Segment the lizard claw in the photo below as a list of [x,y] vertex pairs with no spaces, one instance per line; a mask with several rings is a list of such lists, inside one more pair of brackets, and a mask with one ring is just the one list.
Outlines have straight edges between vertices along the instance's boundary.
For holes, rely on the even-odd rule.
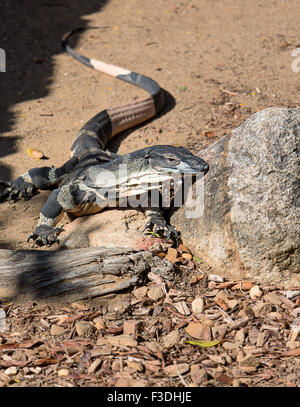
[[4,200],[5,200],[12,190],[12,188],[11,187],[12,183],[7,181],[1,180],[0,181],[0,202]]
[[7,197],[9,203],[13,203],[17,201],[18,197],[25,199],[23,200],[27,200],[32,197],[35,191],[35,189],[34,185],[24,180],[23,177],[18,177],[15,181],[11,182],[1,180],[0,183],[0,191],[2,188],[2,192],[0,192],[0,201],[4,201]]
[[36,227],[35,231],[30,234],[27,240],[28,243],[31,239],[34,241],[31,247],[32,249],[35,245],[42,246],[46,246],[50,247],[51,245],[55,243],[59,243],[59,239],[57,238],[58,236],[64,229],[60,228],[56,228],[49,226],[45,225],[41,225]]
[[176,243],[178,238],[178,233],[175,227],[169,225],[163,217],[158,215],[151,215],[149,220],[147,222],[142,232],[143,233],[148,229],[152,230],[153,236],[158,233],[163,232],[165,233],[166,239],[166,240],[170,240],[172,237]]

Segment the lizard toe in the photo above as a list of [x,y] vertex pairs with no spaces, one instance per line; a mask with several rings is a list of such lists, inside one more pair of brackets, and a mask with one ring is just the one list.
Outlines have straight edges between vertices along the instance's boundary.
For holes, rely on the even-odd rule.
[[0,180],[0,202],[4,201],[9,195],[12,190],[11,186],[11,182],[6,181],[2,180]]
[[14,190],[14,189],[9,193],[8,198],[9,204],[14,203],[17,201],[19,195],[19,191],[18,190]]
[[153,228],[153,234],[156,234],[162,231],[163,229],[161,226],[157,225],[156,224]]
[[146,230],[151,228],[151,221],[147,221],[142,231],[143,234]]
[[62,228],[56,228],[46,225],[41,225],[36,227],[35,231],[30,234],[27,240],[28,243],[31,239],[34,240],[32,247],[36,245],[41,246],[46,246],[50,247],[51,245],[55,243],[59,243],[59,241],[57,237],[63,230]]
[[28,236],[27,241],[28,244],[32,238],[34,241],[34,233],[33,232]]

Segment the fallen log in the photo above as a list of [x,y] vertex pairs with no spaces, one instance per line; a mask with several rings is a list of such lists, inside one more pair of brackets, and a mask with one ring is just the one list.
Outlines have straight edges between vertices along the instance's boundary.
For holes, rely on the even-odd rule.
[[46,300],[47,302],[58,301],[70,302],[113,293],[141,284],[149,271],[159,271],[168,274],[173,268],[172,264],[148,251],[137,251],[124,248],[111,248],[100,247],[69,250],[50,251],[40,250],[0,250],[0,302],[15,301],[39,301]]

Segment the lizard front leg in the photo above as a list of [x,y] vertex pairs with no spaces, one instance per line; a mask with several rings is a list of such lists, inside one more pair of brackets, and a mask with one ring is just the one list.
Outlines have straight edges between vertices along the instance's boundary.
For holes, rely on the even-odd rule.
[[27,243],[32,239],[34,242],[32,246],[33,248],[37,243],[37,245],[42,246],[42,245],[51,246],[53,243],[58,242],[58,236],[64,229],[54,227],[56,225],[63,215],[64,211],[62,205],[58,201],[58,197],[60,193],[60,189],[55,189],[57,190],[52,191],[49,197],[44,205],[41,210],[38,224],[34,231],[28,236]]
[[73,157],[62,166],[58,168],[50,167],[43,167],[33,168],[20,176],[15,180],[10,182],[6,181],[0,181],[0,202],[6,199],[14,202],[20,197],[26,200],[32,197],[37,190],[40,189],[50,187],[59,184],[62,178],[72,170],[78,162],[77,158]]
[[155,234],[159,232],[165,232],[166,234],[166,239],[168,240],[172,237],[175,241],[176,245],[177,243],[178,233],[175,227],[171,226],[165,219],[163,215],[163,211],[159,208],[148,208],[144,210],[144,211],[147,221],[143,230],[142,229],[142,233],[146,231],[148,229],[152,229],[153,234]]
[[11,202],[15,202],[19,197],[26,200],[32,197],[36,190],[41,186],[34,183],[35,173],[38,173],[38,177],[43,179],[48,176],[51,169],[50,167],[44,167],[40,168],[36,168],[32,169],[18,177],[16,180],[10,182],[8,181],[1,181],[0,184],[1,188],[0,197],[0,201],[7,199]]
[[33,248],[36,244],[43,247],[43,245],[50,246],[54,243],[59,243],[58,236],[63,230],[62,228],[58,228],[54,226],[59,222],[62,217],[64,212],[73,210],[76,205],[75,204],[72,193],[72,186],[62,186],[64,187],[52,191],[49,197],[44,205],[41,210],[38,224],[33,233],[31,233],[27,240],[28,242],[32,239],[34,242],[32,246]]
[[[41,209],[39,222],[33,233],[32,232],[28,238],[28,243],[32,238],[34,242],[32,248],[36,244],[40,246],[46,245],[50,246],[54,243],[59,243],[58,236],[63,230],[62,228],[57,228],[55,226],[63,216],[64,212],[79,214],[77,213],[86,214],[95,213],[95,207],[99,208],[96,202],[96,196],[92,189],[87,188],[84,184],[75,183],[65,185],[53,191],[52,192],[42,209]],[[104,208],[107,205],[103,205]]]

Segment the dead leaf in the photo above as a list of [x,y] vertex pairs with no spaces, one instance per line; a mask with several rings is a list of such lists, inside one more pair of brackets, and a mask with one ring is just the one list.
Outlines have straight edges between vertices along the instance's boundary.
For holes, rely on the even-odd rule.
[[146,361],[145,364],[145,368],[151,372],[156,373],[158,373],[161,368],[161,366],[158,366],[154,364],[150,361]]
[[123,327],[121,326],[119,327],[109,327],[105,329],[101,329],[99,330],[101,334],[113,334],[113,335],[122,333],[123,329]]
[[26,153],[27,151],[27,153],[30,157],[34,158],[39,161],[40,159],[45,158],[45,157],[44,153],[38,150],[30,148],[27,148]]
[[88,311],[90,307],[85,305],[83,305],[79,303],[73,302],[75,303],[72,303],[70,304],[72,308],[77,309],[83,311]]
[[99,368],[103,361],[101,360],[103,359],[98,358],[94,360],[90,365],[88,369],[88,374],[92,374],[95,373],[98,368]]
[[204,262],[198,257],[197,256],[193,256],[193,258],[192,259],[198,263],[200,264]]
[[9,361],[0,361],[0,366],[7,368],[7,367],[16,366],[22,367],[26,366],[29,362],[27,361],[15,360],[11,360]]
[[201,135],[206,137],[209,138],[213,138],[215,136],[214,132],[210,131],[201,131],[200,135],[201,133]]
[[36,366],[46,366],[59,363],[60,361],[59,359],[53,358],[42,358],[37,360],[32,363]]
[[214,132],[207,132],[206,135],[207,138],[213,138],[215,136]]
[[5,343],[7,344],[0,345],[0,351],[3,350],[5,350],[14,349],[19,347],[19,344],[15,343]]
[[192,275],[191,278],[191,284],[195,284],[200,281],[204,278],[204,275],[199,275],[195,276],[197,275]]
[[208,348],[206,347],[211,347],[215,346],[221,342],[220,340],[217,340],[213,341],[185,341],[185,343],[201,347]]
[[72,374],[67,377],[70,378],[71,378],[75,380],[95,380],[96,378],[96,376],[91,374]]
[[221,373],[222,374],[217,374],[215,377],[215,379],[223,383],[231,386],[233,382],[233,378],[225,374]]
[[28,349],[39,346],[45,343],[41,341],[32,340],[30,340],[19,344],[19,348],[24,348]]
[[155,254],[159,257],[163,257],[162,258],[166,257],[166,253],[162,252],[157,253]]
[[206,370],[198,364],[194,364],[196,365],[191,365],[190,370],[191,377],[194,384],[199,385],[206,381],[208,377]]
[[180,301],[176,303],[175,302],[174,306],[179,313],[185,315],[190,315],[190,311],[185,301]]
[[169,247],[168,250],[167,254],[165,258],[166,259],[172,263],[175,263],[176,262],[177,254],[177,250],[174,248]]
[[184,244],[180,244],[178,248],[180,250],[183,252],[191,254],[189,253],[191,253],[190,249],[185,246]]
[[182,258],[189,260],[192,260],[192,255],[189,253],[183,253],[182,256]]
[[224,282],[216,285],[215,288],[220,289],[230,288],[231,287],[235,285],[237,283],[234,281],[230,281],[228,282]]
[[170,365],[165,367],[163,371],[164,371],[164,374],[170,377],[175,377],[181,374],[183,374],[189,371],[190,369],[190,368],[189,364],[185,363],[177,363],[179,364],[174,363],[174,365]]
[[59,326],[73,322],[78,320],[79,319],[84,317],[84,314],[73,314],[75,315],[68,316],[64,316],[59,320],[58,324]]
[[218,305],[225,311],[227,311],[229,307],[228,306],[225,301],[221,298],[216,298],[215,300]]
[[295,348],[297,349],[292,349],[284,352],[280,355],[282,356],[287,356],[285,357],[294,356],[300,356],[300,348]]
[[232,287],[230,288],[233,290],[241,290],[246,291],[250,290],[253,286],[253,283],[252,283],[248,281],[243,281],[239,282]]
[[211,331],[209,326],[195,322],[191,322],[185,329],[187,333],[188,334],[194,338],[199,339],[206,341],[207,340],[208,342],[211,338]]

